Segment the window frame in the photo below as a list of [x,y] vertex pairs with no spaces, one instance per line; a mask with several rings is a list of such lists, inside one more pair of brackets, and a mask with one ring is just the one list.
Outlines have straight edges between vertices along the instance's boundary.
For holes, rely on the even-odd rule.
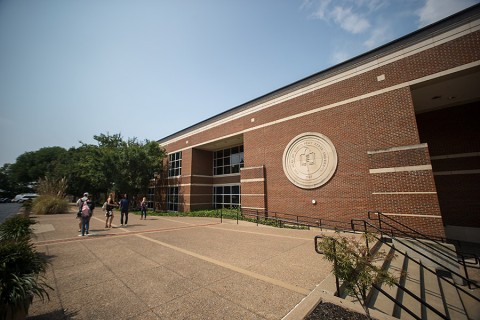
[[240,174],[240,169],[244,167],[244,148],[243,144],[232,147],[218,150],[213,152],[213,159],[212,163],[213,167],[212,171],[214,176],[226,175],[231,174]]
[[222,208],[241,208],[241,184],[226,184],[224,185],[214,185],[212,192],[212,200],[213,208],[217,209]]
[[182,162],[182,151],[177,151],[179,152],[170,153],[168,156],[168,177],[174,177],[181,176]]
[[177,186],[169,186],[167,192],[167,211],[178,212],[179,198],[179,187]]

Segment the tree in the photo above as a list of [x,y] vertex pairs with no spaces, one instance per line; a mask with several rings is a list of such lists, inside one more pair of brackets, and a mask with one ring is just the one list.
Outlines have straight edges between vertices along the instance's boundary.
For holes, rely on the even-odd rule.
[[[383,261],[387,256],[383,251],[378,251],[371,253],[365,243],[362,243],[355,239],[342,236],[336,236],[334,237],[323,237],[317,244],[318,248],[324,253],[324,258],[334,263],[333,272],[336,277],[342,281],[348,294],[358,299],[368,318],[371,319],[369,311],[367,298],[369,290],[374,284],[379,285],[385,283],[390,286],[394,284],[396,280],[389,272],[374,264],[377,261]],[[365,241],[371,242],[374,238],[371,234],[366,233],[364,236]]]
[[58,147],[46,147],[33,152],[25,152],[17,158],[15,163],[11,165],[11,176],[14,181],[21,185],[26,186],[38,180],[39,178],[47,176],[54,172],[58,162],[62,159],[67,152],[64,148]]
[[69,181],[75,181],[71,179],[75,176],[79,186],[81,184],[84,190],[90,190],[92,193],[109,191],[114,186],[115,190],[125,193],[135,195],[146,190],[155,172],[161,171],[165,151],[155,142],[147,140],[142,142],[134,138],[130,138],[125,142],[120,134],[108,135],[102,134],[94,137],[98,145],[81,144],[83,145],[75,151],[75,160],[70,167],[71,175],[67,176]]
[[[13,183],[17,183],[25,187],[45,177],[54,180],[65,178],[68,182],[67,194],[80,195],[87,191],[94,194],[104,193],[114,189],[121,192],[135,195],[146,190],[155,172],[161,172],[165,150],[156,142],[147,140],[139,141],[135,138],[129,138],[125,142],[120,134],[101,134],[93,136],[98,144],[88,144],[80,142],[81,146],[77,148],[72,148],[68,150],[58,147],[43,148],[37,151],[25,153],[18,157],[16,163],[11,165],[8,170],[9,174],[5,178],[9,177]],[[5,177],[0,170],[0,180]]]
[[10,171],[11,164],[4,164],[0,169],[0,188],[2,189],[0,192],[1,196],[4,197],[12,198],[16,193],[16,189],[15,184],[11,177]]
[[135,139],[130,139],[124,143],[119,153],[118,170],[119,175],[115,179],[118,189],[130,194],[137,194],[145,191],[148,187],[150,179],[153,179],[154,173],[161,170],[162,163],[165,153],[156,142],[151,142],[147,140],[144,142],[140,142]]

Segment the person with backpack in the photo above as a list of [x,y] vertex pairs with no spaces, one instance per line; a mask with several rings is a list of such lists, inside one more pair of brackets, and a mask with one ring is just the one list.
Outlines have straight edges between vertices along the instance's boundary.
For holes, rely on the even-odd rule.
[[76,203],[77,208],[78,208],[76,216],[76,219],[78,219],[78,231],[80,234],[81,230],[82,223],[81,214],[81,206],[80,208],[82,197],[79,197]]
[[82,198],[78,201],[79,205],[79,211],[78,215],[80,215],[81,221],[81,234],[78,236],[84,236],[89,234],[89,223],[90,219],[93,214],[94,205],[93,201],[89,198],[89,194],[85,191],[83,198]]
[[146,196],[145,198],[144,196],[140,205],[141,209],[141,221],[142,219],[146,220],[147,208]]
[[[129,203],[128,199],[127,194],[124,194],[123,198],[121,199],[119,203],[121,214],[121,220],[120,218],[121,226],[125,225],[124,226],[126,227],[128,223],[128,215]],[[125,224],[123,224],[124,219],[125,217]]]

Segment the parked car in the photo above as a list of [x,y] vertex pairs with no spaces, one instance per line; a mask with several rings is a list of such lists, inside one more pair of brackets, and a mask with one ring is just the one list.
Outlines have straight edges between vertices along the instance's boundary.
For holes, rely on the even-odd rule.
[[[38,194],[24,194],[15,201],[18,203],[22,203],[28,200],[32,200],[37,197],[38,197]],[[15,198],[17,198],[16,196]]]

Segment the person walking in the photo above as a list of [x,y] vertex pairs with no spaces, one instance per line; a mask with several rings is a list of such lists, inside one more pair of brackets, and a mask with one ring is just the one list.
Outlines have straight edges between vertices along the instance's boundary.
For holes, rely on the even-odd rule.
[[[126,227],[128,223],[128,211],[129,203],[128,199],[127,194],[124,194],[122,199],[121,199],[119,203],[121,214],[121,220],[120,218],[121,225]],[[125,224],[123,223],[124,221],[125,219]]]
[[116,204],[113,199],[113,195],[114,194],[110,193],[108,199],[107,197],[106,211],[105,215],[106,219],[105,224],[105,228],[111,228],[111,225],[114,217],[113,210],[116,205]]
[[146,197],[143,197],[142,201],[140,205],[141,209],[141,221],[142,219],[146,220],[147,210],[147,206]]
[[82,221],[81,216],[81,205],[82,197],[81,197],[77,200],[76,205],[78,209],[77,212],[76,219],[78,219],[78,232],[81,232]]
[[78,236],[84,236],[89,234],[89,225],[90,219],[93,214],[93,211],[95,206],[88,193],[86,192],[83,197],[79,201],[79,210],[81,217],[81,234]]

